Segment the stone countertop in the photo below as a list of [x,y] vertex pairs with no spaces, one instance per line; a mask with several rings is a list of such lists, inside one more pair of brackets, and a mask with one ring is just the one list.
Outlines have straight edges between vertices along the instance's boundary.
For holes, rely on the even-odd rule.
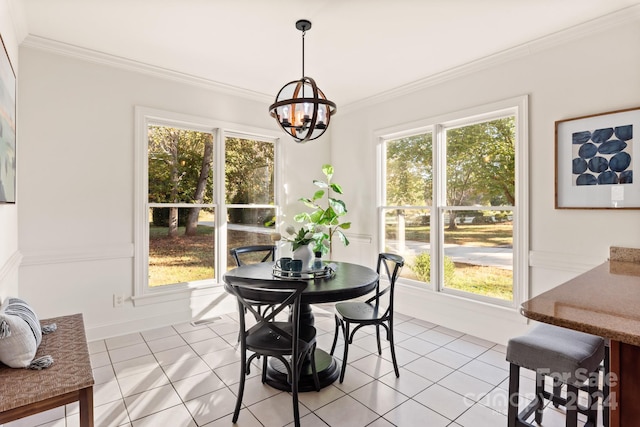
[[[627,257],[620,258],[614,255],[613,247],[611,260],[523,303],[521,309],[523,316],[542,322],[585,332],[633,345],[640,346],[640,263],[627,261]],[[617,261],[613,259],[625,259],[625,261]]]

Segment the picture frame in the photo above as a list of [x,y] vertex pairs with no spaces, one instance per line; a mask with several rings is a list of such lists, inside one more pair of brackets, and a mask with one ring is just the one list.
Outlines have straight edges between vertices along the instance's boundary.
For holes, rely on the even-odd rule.
[[0,42],[2,42],[2,52],[0,52],[0,204],[11,204],[16,202],[16,77],[4,41],[0,34]]
[[640,172],[640,107],[624,109],[555,121],[555,209],[640,209],[640,177],[633,177],[633,171]]

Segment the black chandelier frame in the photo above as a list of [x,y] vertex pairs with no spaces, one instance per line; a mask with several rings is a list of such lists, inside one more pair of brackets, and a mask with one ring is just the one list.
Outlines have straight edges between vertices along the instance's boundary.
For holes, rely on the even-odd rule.
[[[305,55],[304,42],[305,34],[311,27],[311,21],[302,19],[296,22],[296,28],[302,32],[302,78],[285,84],[279,91],[273,104],[269,106],[270,115],[276,119],[281,128],[297,142],[302,143],[319,138],[328,128],[331,118],[336,113],[337,108],[335,103],[327,99],[323,92],[318,87],[314,79],[305,75],[304,64]],[[281,99],[287,96],[292,98]]]

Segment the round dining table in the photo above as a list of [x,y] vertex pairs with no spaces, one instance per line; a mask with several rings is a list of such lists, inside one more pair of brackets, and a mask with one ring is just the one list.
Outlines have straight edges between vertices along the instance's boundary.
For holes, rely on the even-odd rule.
[[[343,262],[331,262],[335,272],[331,276],[306,280],[310,283],[303,292],[301,297],[300,320],[301,324],[314,325],[314,317],[311,304],[335,302],[352,299],[368,294],[375,288],[379,276],[376,271],[368,267],[356,264]],[[292,280],[288,278],[281,278],[274,274],[274,263],[268,262],[239,266],[224,274],[225,288],[227,285],[227,277],[271,282],[275,280]],[[339,365],[332,356],[322,349],[316,348],[315,361],[321,388],[330,385],[339,377],[340,371]],[[278,359],[271,358],[268,366],[266,383],[281,390],[290,391],[290,387],[287,381],[286,369]],[[308,362],[302,367],[302,374],[298,383],[299,391],[316,391],[312,375],[312,368]],[[256,300],[260,301],[260,296],[256,295]]]

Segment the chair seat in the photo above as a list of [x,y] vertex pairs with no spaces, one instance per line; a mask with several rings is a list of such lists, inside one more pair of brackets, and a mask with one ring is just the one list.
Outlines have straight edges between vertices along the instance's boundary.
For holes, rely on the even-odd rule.
[[[247,349],[253,351],[264,354],[289,354],[291,351],[291,340],[278,334],[274,331],[265,325],[257,330],[247,335],[246,340]],[[305,349],[315,340],[316,334],[316,329],[312,326],[306,326],[299,329],[299,349]],[[285,322],[273,322],[274,325],[290,334],[292,333],[292,328],[291,323]]]
[[342,319],[352,322],[363,323],[367,321],[375,322],[381,319],[385,313],[380,311],[374,305],[362,302],[341,302],[335,304],[335,313]]
[[579,387],[586,379],[586,374],[595,371],[604,357],[605,348],[603,338],[577,331],[545,324],[541,324],[536,326],[527,334],[511,339],[508,344],[506,360],[513,364],[532,370],[548,370],[550,376],[559,377],[563,382]]

